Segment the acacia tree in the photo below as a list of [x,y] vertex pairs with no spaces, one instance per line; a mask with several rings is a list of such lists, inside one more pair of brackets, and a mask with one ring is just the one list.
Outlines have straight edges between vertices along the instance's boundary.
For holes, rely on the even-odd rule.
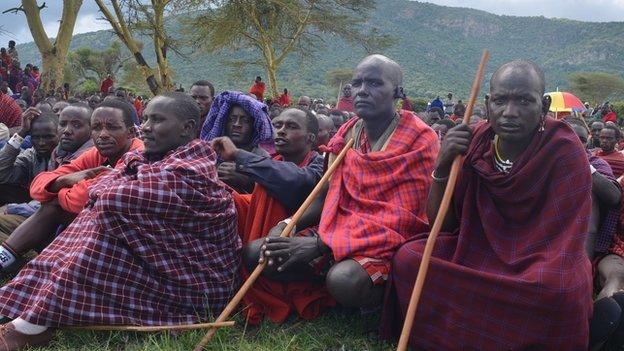
[[622,94],[624,91],[624,80],[620,75],[602,72],[577,72],[569,75],[570,89],[579,96],[594,103],[601,103],[612,94]]
[[115,76],[120,70],[125,62],[132,58],[123,54],[121,48],[121,44],[115,40],[110,47],[103,51],[95,51],[87,47],[82,47],[68,54],[67,59],[66,71],[72,71],[65,73],[75,75],[78,81],[93,80],[100,83],[108,74]]
[[[95,0],[105,18],[111,25],[118,38],[123,42],[133,55],[151,92],[155,95],[163,91],[172,90],[171,70],[167,58],[168,49],[176,50],[175,45],[176,41],[166,34],[165,17],[175,11],[181,3],[191,5],[193,0],[151,0],[149,4],[141,0],[110,0],[113,11],[108,8],[103,0]],[[149,35],[152,39],[156,56],[156,71],[147,63],[141,52],[141,43],[135,39],[135,33]]]
[[40,16],[40,12],[46,5],[38,6],[36,0],[22,0],[22,5],[13,12],[23,11],[26,17],[29,28],[35,43],[42,57],[42,73],[41,77],[42,85],[46,91],[53,89],[62,84],[64,63],[67,55],[78,13],[83,1],[81,0],[64,0],[62,13],[57,37],[52,42],[49,38],[45,30]]
[[380,36],[374,28],[367,27],[367,14],[375,5],[375,0],[212,0],[203,13],[186,21],[186,30],[197,47],[208,52],[217,52],[252,46],[259,51],[260,60],[248,61],[246,63],[262,65],[266,71],[273,96],[277,96],[279,90],[276,76],[278,68],[291,53],[307,54],[324,44],[322,34],[327,34],[345,39],[350,42],[360,44],[369,51],[385,46],[389,43],[386,37]]

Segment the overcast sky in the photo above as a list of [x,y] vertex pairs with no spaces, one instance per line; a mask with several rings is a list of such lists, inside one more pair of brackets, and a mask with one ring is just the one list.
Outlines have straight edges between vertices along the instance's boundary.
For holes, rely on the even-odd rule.
[[[538,16],[566,18],[584,21],[624,21],[624,0],[429,0],[429,2],[441,5],[456,7],[468,7],[482,10],[501,15],[528,16]],[[19,43],[33,41],[28,29],[25,17],[22,12],[17,13],[0,14],[0,25],[4,30],[10,32],[0,34],[0,46],[6,46],[7,41],[12,39]],[[110,28],[105,21],[98,19],[102,16],[98,12],[97,6],[93,0],[84,0],[77,21],[74,32],[76,34]],[[58,23],[62,10],[62,0],[46,0],[47,8],[42,11],[42,20],[49,36],[54,37],[58,30]],[[0,12],[19,5],[21,0],[0,0]],[[44,2],[39,0],[39,4]]]

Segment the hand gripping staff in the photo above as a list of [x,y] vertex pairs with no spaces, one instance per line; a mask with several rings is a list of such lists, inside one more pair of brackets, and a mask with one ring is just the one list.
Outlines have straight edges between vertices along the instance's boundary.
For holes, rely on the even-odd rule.
[[[423,287],[432,253],[436,239],[440,231],[443,222],[448,210],[460,168],[461,155],[457,155],[453,161],[447,185],[431,232],[428,237],[417,276],[408,307],[397,350],[402,351],[406,350],[418,303]],[[468,124],[470,119],[477,96],[479,92],[485,66],[489,58],[489,52],[486,48],[483,53],[471,90],[470,97],[463,119],[463,123]]]
[[[350,139],[315,187],[300,207],[293,216],[292,219],[283,230],[280,236],[283,237],[289,236],[295,226],[302,215],[319,194],[322,188],[327,182],[344,158],[349,149],[353,146],[354,140]],[[258,265],[243,284],[236,294],[224,309],[215,322],[216,323],[226,322],[226,320],[234,310],[262,272],[266,265],[268,260],[266,260]],[[217,331],[216,327],[211,327],[207,333],[195,348],[194,351],[202,351]]]

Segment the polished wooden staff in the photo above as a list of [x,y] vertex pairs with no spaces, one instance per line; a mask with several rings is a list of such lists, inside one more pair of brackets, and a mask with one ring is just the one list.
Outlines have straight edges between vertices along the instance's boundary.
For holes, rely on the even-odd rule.
[[[416,281],[412,292],[398,346],[398,351],[405,351],[406,349],[419,300],[423,287],[427,272],[435,242],[447,213],[460,169],[461,155],[457,155],[453,161],[445,191],[434,223],[431,231],[428,237],[420,265]],[[476,99],[480,89],[481,82],[486,64],[489,58],[489,52],[486,48],[483,53],[471,90],[471,94],[463,119],[463,123],[468,124],[471,116]]]
[[[309,206],[316,198],[325,184],[329,181],[329,179],[343,159],[350,148],[352,147],[354,140],[350,139],[344,147],[304,202],[293,216],[291,220],[283,230],[280,236],[283,237],[289,236],[299,220]],[[224,322],[234,310],[262,272],[266,266],[268,260],[265,260],[257,266],[219,316],[215,322]],[[195,348],[194,351],[199,351],[203,350],[204,346],[209,342],[216,332],[217,328],[211,327],[207,333]]]
[[63,327],[60,329],[69,330],[79,330],[102,331],[120,331],[143,332],[173,331],[180,331],[201,329],[210,328],[216,328],[233,326],[236,323],[233,321],[229,321],[225,322],[202,323],[196,324],[175,325],[159,326],[138,326],[116,325],[81,326],[71,327]]

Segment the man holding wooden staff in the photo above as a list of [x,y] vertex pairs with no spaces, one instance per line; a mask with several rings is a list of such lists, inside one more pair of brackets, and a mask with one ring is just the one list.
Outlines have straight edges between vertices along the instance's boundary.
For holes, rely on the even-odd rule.
[[[308,209],[296,226],[298,232],[292,237],[281,238],[277,237],[287,224],[281,223],[273,228],[266,239],[247,248],[247,254],[269,262],[264,275],[278,281],[305,281],[318,282],[318,289],[326,289],[337,302],[344,306],[369,308],[378,306],[382,299],[386,279],[390,269],[390,261],[395,251],[409,236],[427,229],[425,202],[430,184],[430,177],[438,147],[437,135],[412,112],[404,111],[397,113],[394,106],[395,100],[402,97],[402,72],[399,65],[385,56],[373,55],[364,59],[356,68],[352,83],[354,106],[357,116],[342,126],[325,150],[330,152],[330,164],[349,138],[356,141],[333,175],[328,186]],[[323,304],[332,305],[333,301],[325,300]]]
[[[584,249],[591,209],[591,186],[590,169],[585,151],[575,133],[562,122],[545,117],[551,100],[543,97],[545,85],[542,70],[532,62],[519,60],[502,65],[491,77],[489,98],[486,105],[489,122],[476,125],[475,130],[464,124],[451,128],[443,141],[432,177],[433,183],[428,200],[428,216],[431,222],[437,213],[453,160],[459,154],[465,155],[451,204],[435,247],[411,332],[410,347],[420,350],[587,350],[589,322],[592,305],[592,281],[591,266]],[[393,338],[401,328],[427,238],[426,232],[402,246],[394,257],[390,291],[386,298],[382,320],[382,337]]]

